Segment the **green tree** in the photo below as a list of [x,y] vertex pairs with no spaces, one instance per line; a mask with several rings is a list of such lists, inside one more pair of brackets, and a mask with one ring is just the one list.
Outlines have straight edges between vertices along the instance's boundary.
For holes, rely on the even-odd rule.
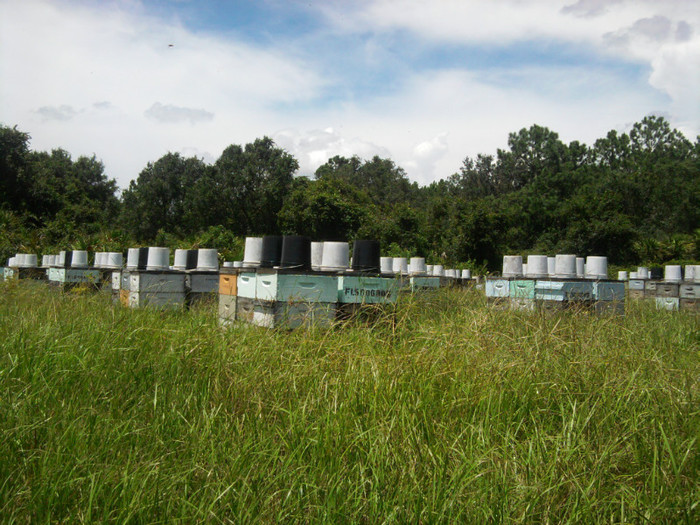
[[285,197],[291,189],[294,175],[299,166],[298,161],[283,149],[277,147],[272,139],[265,137],[243,147],[236,145],[231,145],[225,149],[214,165],[210,189],[214,205],[210,208],[216,211],[219,220],[231,230],[242,235],[279,233],[277,216],[283,206]]
[[360,228],[375,217],[374,206],[368,196],[343,180],[335,178],[325,178],[315,181],[301,179],[296,182],[295,187],[286,200],[279,214],[279,223],[281,231],[286,234],[297,234],[306,235],[315,240],[342,241],[353,239]]

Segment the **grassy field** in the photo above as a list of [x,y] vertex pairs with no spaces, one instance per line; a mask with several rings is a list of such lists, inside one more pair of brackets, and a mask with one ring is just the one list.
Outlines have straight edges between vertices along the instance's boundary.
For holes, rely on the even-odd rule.
[[644,305],[629,305],[625,319],[566,312],[550,316],[490,310],[479,293],[447,290],[407,299],[372,325],[357,320],[328,330],[284,332],[237,325],[226,332],[218,328],[214,306],[185,313],[134,311],[113,307],[107,295],[62,295],[38,283],[0,283],[0,515],[4,523],[110,522],[121,523],[209,522],[448,523],[699,523],[700,507],[700,318],[684,313],[657,312]]

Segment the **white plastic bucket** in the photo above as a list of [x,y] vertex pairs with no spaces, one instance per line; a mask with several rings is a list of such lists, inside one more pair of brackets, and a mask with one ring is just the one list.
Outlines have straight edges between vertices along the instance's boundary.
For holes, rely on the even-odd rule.
[[233,267],[236,268],[242,268],[243,266],[243,262],[241,261],[234,261],[233,263]]
[[139,256],[139,248],[129,248],[127,254],[127,263],[126,267],[130,270],[135,270],[138,268]]
[[234,263],[230,261],[226,261],[223,263],[223,267],[226,268],[232,268],[234,267]]
[[585,274],[585,259],[582,257],[577,257],[576,260],[576,277],[579,278],[584,278]]
[[425,262],[425,258],[419,257],[411,257],[409,265],[409,273],[412,275],[425,275],[427,271]]
[[120,252],[106,252],[103,257],[104,265],[107,268],[114,269],[118,269],[122,267],[123,263],[123,254]]
[[664,281],[669,282],[681,282],[682,278],[681,271],[681,265],[666,265],[664,269]]
[[561,278],[576,278],[576,256],[569,254],[557,254],[555,257],[555,276]]
[[442,265],[433,265],[433,270],[432,275],[435,276],[443,277],[444,275],[444,269]]
[[407,258],[403,257],[394,257],[393,260],[392,267],[393,273],[397,274],[406,275],[408,272],[408,262]]
[[636,272],[630,272],[629,275],[629,279],[631,280],[635,280],[639,279],[639,277],[638,272],[634,271]]
[[697,283],[700,282],[700,265],[686,265],[685,270],[685,275],[684,277],[685,281]]
[[246,237],[245,243],[244,254],[243,267],[254,268],[260,265],[262,254],[262,237]]
[[588,256],[586,260],[586,272],[585,277],[588,279],[593,279],[598,280],[603,279],[607,279],[608,275],[608,261],[606,256]]
[[199,249],[197,255],[197,271],[216,271],[219,269],[218,254],[217,249]]
[[323,243],[321,266],[321,270],[326,271],[339,271],[346,270],[349,266],[349,243],[345,242],[340,242],[328,241]]
[[464,279],[471,279],[471,270],[469,269],[463,269],[461,272],[461,278]]
[[548,257],[543,255],[530,255],[527,259],[527,271],[526,276],[536,278],[543,278],[548,276]]
[[391,257],[380,257],[380,272],[383,274],[388,274],[393,273],[393,258]]
[[159,247],[149,247],[147,261],[146,269],[152,271],[169,270],[169,262],[170,252],[169,248]]
[[187,269],[188,249],[176,249],[174,253],[174,259],[173,268],[174,270],[183,271]]
[[74,250],[72,254],[72,258],[71,267],[74,268],[84,268],[88,266],[88,255],[87,251],[81,250]]
[[628,272],[626,271],[618,271],[618,280],[623,281],[629,280],[628,279]]
[[517,277],[522,275],[523,273],[522,269],[523,265],[522,260],[522,256],[509,256],[507,255],[503,257],[502,277]]
[[649,279],[649,269],[646,267],[638,267],[637,271],[638,277],[638,279]]
[[310,246],[311,256],[311,268],[316,271],[320,270],[322,264],[324,244],[323,242],[311,242],[311,248]]
[[431,275],[432,277],[434,269],[434,265],[426,265],[426,271],[427,275]]
[[17,260],[17,256],[14,256],[9,258],[8,265],[10,267],[17,267],[18,265]]

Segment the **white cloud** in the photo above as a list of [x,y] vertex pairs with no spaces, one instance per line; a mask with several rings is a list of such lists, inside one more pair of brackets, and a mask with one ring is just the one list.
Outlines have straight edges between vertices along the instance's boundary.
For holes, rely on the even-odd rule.
[[[18,126],[32,135],[32,147],[39,150],[63,147],[75,155],[96,155],[104,161],[108,175],[116,177],[120,186],[126,186],[147,163],[170,151],[191,147],[220,153],[228,144],[250,142],[281,127],[272,109],[276,105],[303,102],[313,99],[325,83],[320,76],[301,60],[282,49],[264,49],[225,37],[189,31],[176,20],[166,20],[146,14],[138,2],[89,3],[65,1],[23,0],[23,2],[0,1],[0,123]],[[204,122],[206,126],[191,127],[193,122]]]
[[[535,123],[550,127],[566,141],[579,140],[590,143],[611,129],[620,129],[650,113],[663,112],[691,138],[700,132],[698,109],[700,46],[698,7],[676,0],[661,3],[649,0],[602,2],[597,0],[407,1],[387,0],[323,3],[313,7],[324,12],[330,25],[293,43],[283,39],[263,49],[230,35],[191,31],[177,19],[151,16],[137,0],[118,0],[108,4],[66,0],[0,1],[0,122],[30,132],[34,149],[65,148],[75,155],[94,154],[103,160],[108,174],[125,187],[146,164],[173,150],[213,162],[229,143],[244,144],[267,134],[299,159],[302,174],[310,175],[331,156],[389,157],[405,168],[410,178],[424,184],[457,171],[465,156],[492,152],[507,145],[507,134]],[[413,45],[438,47],[445,43],[506,51],[522,42],[537,41],[576,47],[591,55],[649,67],[649,89],[607,66],[554,64],[509,66],[487,65],[476,71],[460,68],[412,69],[409,58],[397,68],[381,67],[397,53],[384,45],[394,31],[407,32]],[[392,69],[391,94],[364,83],[361,93],[352,82],[366,78],[364,71],[325,70],[315,55],[333,38],[360,35],[363,65],[372,70]]]
[[203,122],[208,122],[214,119],[214,114],[203,109],[181,107],[169,104],[165,105],[157,102],[143,113],[146,117],[158,122],[166,124],[185,122],[192,124]]

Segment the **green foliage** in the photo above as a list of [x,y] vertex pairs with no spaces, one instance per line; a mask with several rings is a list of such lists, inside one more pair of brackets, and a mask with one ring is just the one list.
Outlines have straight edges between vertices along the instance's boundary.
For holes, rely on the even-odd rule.
[[354,238],[360,228],[368,222],[373,220],[377,210],[367,195],[342,179],[326,177],[312,182],[305,178],[297,181],[294,189],[286,199],[278,217],[281,231],[286,234],[306,235],[316,240],[342,241]]

